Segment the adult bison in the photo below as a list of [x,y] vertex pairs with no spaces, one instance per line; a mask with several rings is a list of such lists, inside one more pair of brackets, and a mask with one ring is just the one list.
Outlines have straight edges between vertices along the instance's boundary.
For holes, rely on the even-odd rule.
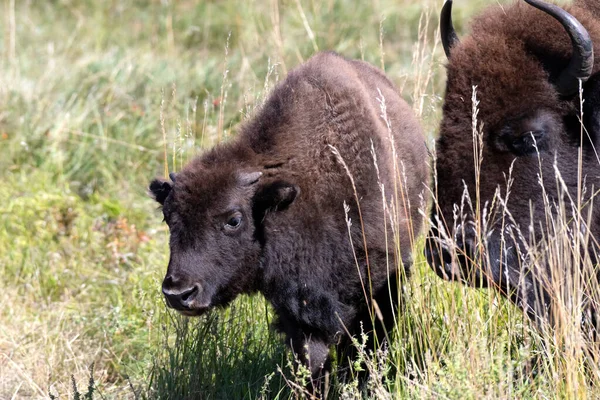
[[[525,310],[534,319],[555,321],[557,293],[570,284],[583,265],[594,265],[600,234],[600,210],[595,191],[600,187],[600,164],[596,149],[600,135],[600,64],[594,57],[600,50],[600,3],[596,0],[580,0],[564,8],[538,0],[528,0],[503,7],[493,5],[473,21],[471,36],[460,40],[453,29],[451,16],[452,4],[451,0],[444,4],[441,17],[442,42],[448,58],[447,83],[440,134],[437,144],[437,201],[432,211],[433,227],[427,240],[425,252],[430,265],[442,278],[461,281],[477,287],[493,286]],[[558,260],[548,250],[563,239],[579,250]],[[588,274],[585,280],[597,289],[596,276]],[[584,102],[580,108],[580,83]]]
[[[360,333],[360,322],[369,332],[375,309],[389,327],[394,323],[390,319],[398,298],[398,279],[409,271],[411,245],[422,224],[419,214],[420,196],[428,179],[428,155],[418,122],[385,75],[365,62],[347,60],[333,53],[320,53],[291,72],[275,89],[255,117],[244,125],[236,139],[213,148],[191,162],[170,181],[153,180],[149,190],[162,206],[165,220],[170,229],[170,260],[162,288],[168,305],[188,316],[196,316],[216,306],[225,306],[241,293],[260,292],[271,302],[278,316],[277,328],[286,334],[288,343],[317,380],[329,368],[331,344],[349,345],[346,329],[352,334]],[[385,187],[385,199],[379,183]]]

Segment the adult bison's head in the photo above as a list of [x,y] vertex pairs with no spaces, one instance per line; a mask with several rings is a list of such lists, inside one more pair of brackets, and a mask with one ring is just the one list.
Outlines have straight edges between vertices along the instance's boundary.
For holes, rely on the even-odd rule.
[[[436,201],[432,213],[433,227],[428,238],[425,253],[430,266],[443,278],[462,281],[477,287],[495,286],[525,308],[536,302],[532,297],[546,296],[543,290],[533,293],[536,282],[526,255],[526,248],[538,242],[548,221],[547,212],[554,212],[568,191],[577,196],[578,182],[598,187],[600,168],[594,150],[600,130],[600,65],[594,62],[594,45],[600,44],[600,21],[582,7],[573,6],[567,11],[539,0],[529,0],[506,7],[492,6],[472,23],[472,35],[460,41],[454,30],[451,17],[452,1],[447,0],[442,11],[441,24],[442,41],[448,58],[446,92],[439,138],[436,147]],[[584,167],[584,177],[578,175],[578,153],[581,148]],[[584,101],[582,110],[580,99],[580,83]]]
[[178,174],[170,174],[171,181],[155,180],[150,183],[150,192],[162,207],[164,218],[170,230],[170,258],[167,272],[162,285],[162,290],[168,305],[185,315],[192,316],[199,315],[213,306],[226,305],[239,294],[256,291],[259,278],[261,248],[264,243],[262,224],[267,211],[284,211],[294,200],[300,191],[296,186],[279,180],[265,179],[260,171],[248,171],[219,166],[210,168],[198,167],[199,163],[193,163]]

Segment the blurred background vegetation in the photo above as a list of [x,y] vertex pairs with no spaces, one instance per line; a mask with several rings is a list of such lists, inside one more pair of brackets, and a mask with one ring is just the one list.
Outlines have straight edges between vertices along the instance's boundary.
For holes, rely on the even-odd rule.
[[[423,122],[428,142],[432,144],[439,119],[444,83],[444,57],[436,35],[438,14],[443,1],[375,0],[362,2],[347,0],[189,1],[2,0],[0,43],[0,398],[70,398],[86,391],[91,377],[98,398],[286,398],[292,393],[290,359],[279,336],[269,329],[272,313],[261,297],[238,299],[231,308],[189,322],[166,310],[159,288],[168,261],[168,231],[146,189],[150,179],[178,169],[203,148],[235,134],[238,124],[252,115],[274,84],[318,50],[334,50],[348,57],[362,58],[384,69]],[[416,248],[415,276],[410,285],[411,299],[389,350],[379,356],[380,384],[370,388],[367,397],[449,398],[550,397],[570,392],[551,370],[537,375],[521,374],[536,352],[535,334],[519,312],[491,292],[473,290],[442,282],[430,272]],[[455,24],[459,33],[468,33],[468,20],[490,2],[474,0],[455,2]],[[336,383],[334,396],[359,397],[356,387]]]

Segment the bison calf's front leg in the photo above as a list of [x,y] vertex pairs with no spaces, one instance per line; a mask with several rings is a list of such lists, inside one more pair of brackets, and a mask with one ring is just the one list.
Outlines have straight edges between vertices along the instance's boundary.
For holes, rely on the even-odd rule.
[[291,346],[300,363],[307,368],[310,373],[310,381],[307,388],[311,394],[325,395],[328,388],[329,375],[331,368],[331,364],[330,347],[326,341],[310,335],[301,334],[294,340],[292,339]]

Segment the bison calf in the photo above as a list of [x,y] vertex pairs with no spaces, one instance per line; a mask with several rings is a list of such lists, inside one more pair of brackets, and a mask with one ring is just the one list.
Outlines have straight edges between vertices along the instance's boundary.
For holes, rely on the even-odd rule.
[[[187,316],[196,316],[216,306],[225,306],[239,294],[260,292],[271,302],[278,316],[277,326],[287,337],[288,343],[317,380],[328,367],[330,345],[349,345],[346,329],[352,334],[360,333],[361,321],[366,331],[373,330],[371,312],[377,305],[385,319],[390,316],[397,302],[399,266],[409,267],[411,243],[421,226],[418,210],[420,195],[428,178],[428,155],[420,128],[410,109],[384,74],[365,62],[347,60],[333,53],[320,53],[291,72],[284,81],[278,84],[255,117],[244,125],[235,139],[213,148],[191,162],[170,181],[153,180],[149,190],[162,207],[170,232],[170,260],[162,288],[168,305]],[[396,199],[392,208],[385,208],[379,181],[386,190],[385,205]],[[387,121],[382,118],[382,103],[386,107]],[[393,321],[385,320],[389,328]]]

